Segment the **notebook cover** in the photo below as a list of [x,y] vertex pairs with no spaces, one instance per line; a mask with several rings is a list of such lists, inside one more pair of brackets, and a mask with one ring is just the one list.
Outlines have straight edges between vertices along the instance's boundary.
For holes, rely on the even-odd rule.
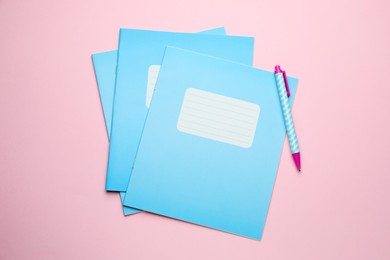
[[[243,236],[261,240],[286,133],[273,72],[266,71],[182,49],[167,47],[165,55],[140,144],[136,160],[125,198],[124,205]],[[289,82],[292,101],[295,95],[298,80],[289,76]]]
[[134,160],[142,133],[153,88],[148,87],[154,82],[167,45],[173,45],[213,55],[246,64],[252,64],[254,38],[250,37],[230,36],[221,36],[201,34],[181,33],[126,29],[121,29],[118,54],[118,60],[114,101],[108,166],[106,184],[106,190],[113,191],[126,191],[128,182],[130,178]]

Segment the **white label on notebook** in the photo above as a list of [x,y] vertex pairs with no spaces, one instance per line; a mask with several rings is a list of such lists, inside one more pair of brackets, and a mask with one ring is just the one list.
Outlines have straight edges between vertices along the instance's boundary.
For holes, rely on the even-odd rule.
[[188,88],[185,93],[183,102],[177,125],[177,129],[182,132],[238,146],[245,148],[251,147],[256,130],[260,111],[260,107],[256,104],[233,98],[193,88]]
[[149,108],[151,100],[153,96],[153,94],[160,69],[160,65],[151,65],[148,70],[148,79],[147,83],[146,100],[146,107]]

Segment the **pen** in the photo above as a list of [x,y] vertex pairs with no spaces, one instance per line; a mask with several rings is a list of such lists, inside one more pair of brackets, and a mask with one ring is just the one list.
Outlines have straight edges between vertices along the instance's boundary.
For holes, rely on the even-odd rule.
[[296,166],[299,172],[300,170],[301,172],[300,152],[297,138],[295,130],[291,112],[291,107],[288,98],[290,92],[288,87],[288,83],[285,71],[282,71],[278,64],[275,68],[275,78],[282,110],[285,125],[289,141],[290,149]]

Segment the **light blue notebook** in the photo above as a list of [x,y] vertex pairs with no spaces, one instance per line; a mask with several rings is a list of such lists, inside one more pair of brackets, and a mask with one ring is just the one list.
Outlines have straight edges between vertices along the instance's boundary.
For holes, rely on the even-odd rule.
[[[111,128],[112,108],[113,98],[114,94],[115,82],[117,59],[117,50],[93,54],[92,58],[100,96],[108,137],[110,137]],[[220,35],[224,35],[226,34],[224,26],[219,28],[211,29],[200,33]],[[129,207],[123,206],[124,215],[131,215],[140,211]],[[125,193],[122,192],[120,193],[122,201],[123,201]]]
[[222,36],[199,34],[164,32],[127,29],[121,29],[118,54],[118,60],[114,100],[109,157],[106,184],[106,190],[115,191],[126,191],[143,128],[148,109],[152,96],[166,46],[172,45],[236,61],[245,64],[252,64],[254,37]]
[[[115,81],[117,58],[117,50],[94,54],[92,56],[93,63],[99,91],[103,111],[107,132],[109,139],[110,137],[111,128],[112,108],[113,98],[115,85]],[[129,207],[123,206],[124,215],[130,215],[141,211]],[[123,201],[125,193],[123,192],[120,194],[122,202]]]
[[[286,132],[273,73],[221,59],[169,46],[166,50],[159,77],[151,104],[124,202],[125,205],[166,216],[255,239],[261,239],[272,193]],[[296,91],[298,79],[288,77],[292,100]]]

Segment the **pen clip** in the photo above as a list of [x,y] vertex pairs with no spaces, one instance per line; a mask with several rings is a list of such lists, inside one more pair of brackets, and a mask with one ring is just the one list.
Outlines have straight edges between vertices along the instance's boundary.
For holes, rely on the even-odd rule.
[[287,78],[286,73],[285,71],[281,70],[283,74],[285,84],[287,93],[287,96],[290,97],[290,91],[288,82]]

